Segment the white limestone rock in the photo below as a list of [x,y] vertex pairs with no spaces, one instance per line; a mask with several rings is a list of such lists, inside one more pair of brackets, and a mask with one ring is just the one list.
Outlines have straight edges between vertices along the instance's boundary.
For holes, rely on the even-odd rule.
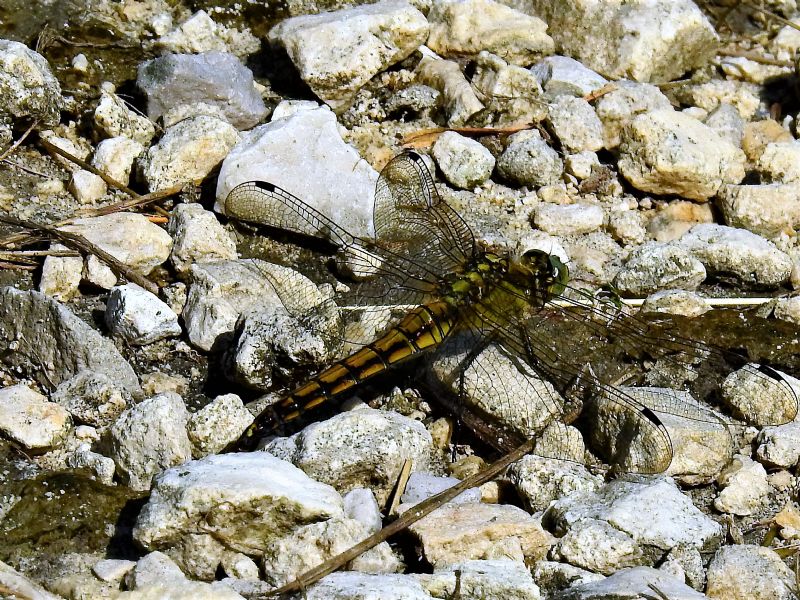
[[577,463],[540,457],[533,455],[527,455],[510,466],[508,476],[517,491],[525,501],[527,506],[534,512],[546,509],[552,501],[583,491],[594,491],[601,487],[603,483],[602,476],[590,473],[586,467]]
[[773,314],[775,318],[797,324],[800,323],[800,297],[794,296],[793,297],[779,298],[776,302]]
[[486,147],[474,140],[465,137],[453,131],[447,131],[438,137],[433,147],[432,152],[438,166],[449,183],[460,189],[471,189],[483,183],[490,177],[495,165],[495,159]]
[[107,185],[105,181],[97,175],[86,170],[81,169],[74,172],[68,185],[68,189],[79,203],[85,205],[93,205],[107,193]]
[[716,553],[710,563],[707,572],[707,584],[706,593],[709,598],[723,600],[794,600],[796,596],[796,580],[793,572],[771,548],[741,544],[721,547]]
[[554,98],[563,95],[569,95],[579,97],[587,95],[607,84],[609,81],[596,72],[586,67],[575,59],[566,56],[554,55],[545,58],[535,64],[531,70],[548,96]]
[[762,463],[771,467],[779,467],[789,469],[795,466],[800,460],[800,422],[793,422],[774,427],[765,427],[760,433],[758,439],[759,445],[756,451],[756,457]]
[[604,224],[606,220],[605,212],[600,205],[584,203],[565,205],[542,203],[535,206],[532,217],[533,224],[539,229],[555,236],[576,235],[588,233],[599,230]]
[[253,421],[254,417],[244,406],[241,399],[235,394],[226,394],[218,397],[190,416],[187,425],[189,439],[192,444],[192,455],[197,458],[220,452],[240,437]]
[[771,488],[768,482],[766,471],[762,465],[743,455],[736,455],[731,462],[722,472],[718,478],[718,482],[722,488],[714,503],[714,507],[721,512],[743,516],[751,515],[760,511],[768,501]]
[[177,184],[201,181],[222,161],[241,138],[234,126],[217,118],[202,115],[189,118],[170,127],[156,145],[149,148],[142,160],[142,173],[150,191],[157,191]]
[[51,400],[66,409],[76,421],[99,428],[111,425],[130,404],[130,395],[126,389],[122,387],[108,374],[88,369],[84,369],[71,378],[61,383],[51,394]]
[[768,182],[800,184],[800,141],[794,140],[790,142],[774,142],[767,145],[757,162],[756,167],[760,174],[763,181]]
[[259,213],[231,212],[226,203],[227,194],[240,183],[255,180],[273,183],[308,203],[354,235],[372,236],[372,223],[373,193],[378,174],[352,147],[344,143],[339,133],[335,115],[325,107],[314,110],[305,110],[254,129],[244,134],[241,140],[222,163],[216,191],[217,205],[215,209],[229,216],[258,222]]
[[144,152],[144,145],[130,138],[123,136],[118,136],[101,141],[96,148],[92,161],[92,165],[112,178],[124,185],[128,185],[134,161],[138,156]]
[[213,212],[207,211],[199,204],[179,204],[173,209],[168,226],[168,230],[173,239],[173,245],[170,257],[170,261],[179,275],[187,275],[191,264],[216,259],[226,259],[233,260],[237,258],[235,242],[229,234],[219,222]]
[[410,55],[427,38],[429,27],[424,15],[405,0],[383,0],[376,3],[331,12],[293,17],[282,21],[269,32],[269,42],[284,48],[303,79],[315,94],[338,113],[344,112],[349,106],[359,89],[375,75]]
[[570,586],[599,581],[605,579],[604,576],[566,563],[547,560],[541,560],[535,564],[532,570],[534,579],[542,592],[554,594]]
[[188,19],[170,31],[161,36],[156,42],[156,47],[163,51],[175,53],[229,52],[242,59],[260,50],[260,41],[246,28],[240,30],[217,23],[203,10],[199,10]]
[[543,139],[537,130],[524,130],[509,136],[507,147],[497,161],[497,170],[501,176],[520,186],[538,187],[558,182],[563,171],[563,163],[557,152],[551,148]]
[[594,519],[586,519],[577,523],[563,536],[559,538],[551,553],[552,558],[564,561],[579,567],[606,575],[611,575],[622,568],[642,565],[648,562],[641,549],[631,536],[611,526],[608,522]]
[[669,109],[645,113],[635,117],[623,131],[621,136],[619,165],[620,173],[636,188],[649,193],[678,195],[695,200],[705,200],[716,194],[723,184],[738,184],[745,176],[745,156],[743,151],[718,135],[713,129],[686,114]]
[[147,147],[155,134],[155,126],[148,118],[131,110],[120,97],[113,93],[101,89],[101,96],[100,101],[94,112],[94,122],[98,129],[108,137],[125,136]]
[[343,496],[345,514],[348,518],[356,520],[362,523],[372,534],[382,529],[383,521],[377,501],[373,492],[367,488],[355,488]]
[[457,62],[442,59],[434,55],[423,54],[423,58],[416,67],[415,74],[418,82],[428,86],[440,92],[443,98],[444,110],[448,118],[447,122],[449,126],[454,127],[463,125],[474,115],[484,109],[484,105],[478,98],[475,91],[462,72]]
[[578,98],[565,95],[558,97],[548,105],[548,114],[547,121],[558,138],[566,152],[598,151],[604,147],[604,130],[603,125],[591,104],[583,98]]
[[706,271],[701,261],[694,257],[690,251],[679,245],[650,242],[635,249],[614,279],[614,284],[621,292],[639,296],[665,289],[674,289],[694,290],[706,279]]
[[127,587],[132,590],[139,590],[157,584],[171,585],[185,582],[186,578],[178,565],[164,553],[155,551],[147,554],[138,560],[133,568],[126,574],[125,581]]
[[508,560],[467,560],[436,571],[427,575],[416,575],[423,587],[435,598],[448,598],[457,593],[464,600],[541,600],[540,591],[527,567],[519,562]]
[[225,552],[222,557],[220,563],[226,575],[230,577],[242,580],[256,581],[260,581],[260,573],[258,565],[248,556],[239,552]]
[[0,434],[5,438],[21,446],[27,450],[39,452],[50,450],[62,444],[70,431],[72,424],[68,413],[58,404],[47,401],[46,397],[22,384],[0,389]]
[[653,586],[668,598],[678,600],[708,600],[707,596],[693,589],[681,581],[665,573],[647,566],[622,569],[611,576],[598,581],[575,584],[560,593],[555,597],[559,600],[606,600],[612,598],[649,598],[653,593]]
[[123,483],[135,490],[149,490],[154,477],[169,467],[181,464],[191,459],[191,445],[186,432],[186,426],[189,414],[181,397],[173,393],[163,393],[147,399],[124,412],[110,428],[110,454],[117,466],[117,472]]
[[513,64],[528,66],[538,58],[554,53],[553,39],[547,33],[547,24],[536,16],[532,16],[491,0],[434,0],[427,17],[431,26],[427,44],[434,52],[447,57],[457,57],[474,54],[486,50]]
[[414,576],[400,575],[372,574],[353,572],[335,572],[325,577],[304,592],[306,600],[431,600],[432,596],[426,592]]
[[[451,487],[459,483],[460,479],[453,477],[441,477],[426,473],[416,472],[411,474],[402,495],[399,510],[403,510]],[[481,492],[479,488],[471,488],[461,493],[449,502],[454,503],[473,503],[481,501]]]
[[0,39],[0,116],[15,119],[32,118],[47,126],[54,126],[58,124],[63,103],[60,84],[53,74],[47,61],[42,55],[30,49],[20,42]]
[[646,298],[640,310],[643,313],[661,313],[686,316],[691,318],[699,316],[713,309],[710,302],[704,297],[697,293],[681,290],[662,290],[651,294]]
[[745,122],[737,109],[732,105],[728,103],[721,103],[709,114],[704,123],[716,131],[722,137],[726,139],[738,147],[741,147],[744,134]]
[[604,136],[604,146],[611,151],[619,146],[623,129],[638,115],[659,110],[671,110],[672,106],[669,100],[660,90],[657,86],[623,79],[615,82],[615,89],[597,99],[595,103],[596,114],[603,124]]
[[92,568],[92,572],[101,580],[107,582],[121,582],[124,577],[135,567],[137,563],[131,560],[117,559],[102,559],[96,563]]
[[723,185],[718,194],[717,203],[722,212],[725,224],[732,227],[743,228],[762,236],[773,237],[800,227],[800,178],[797,182],[754,185]]
[[[78,295],[83,271],[83,258],[79,255],[74,256],[47,256],[44,261],[38,288],[40,292],[58,301],[65,302]],[[68,251],[62,244],[50,244],[50,251]]]
[[342,497],[330,486],[312,480],[296,467],[265,452],[214,455],[169,469],[157,477],[149,500],[138,517],[133,534],[135,539],[147,549],[179,550],[187,536],[208,537],[220,545],[219,553],[230,550],[253,556],[261,553],[271,543],[291,534],[299,526],[343,516]]
[[473,62],[474,66],[471,82],[473,89],[477,91],[486,104],[480,120],[498,126],[537,122],[541,121],[546,115],[546,104],[542,98],[543,92],[538,80],[532,71],[514,64],[510,64],[498,56],[486,51],[481,51]]
[[177,316],[166,303],[150,292],[133,283],[115,287],[111,290],[106,306],[105,321],[112,335],[120,337],[131,345],[146,345],[159,340],[180,335],[182,331]]
[[[608,222],[608,229],[614,238],[626,245],[642,245],[649,235],[645,226],[645,218],[642,213],[637,210],[613,210],[609,213]],[[567,163],[567,169],[569,173],[569,160]]]
[[91,450],[91,445],[88,443],[83,443],[70,454],[66,457],[66,465],[73,469],[87,469],[102,483],[108,486],[113,485],[113,479],[116,469],[113,459],[104,456]]
[[325,421],[313,424],[287,439],[280,438],[267,445],[266,450],[288,460],[314,479],[332,485],[342,494],[356,488],[367,487],[374,492],[380,504],[384,503],[394,485],[405,460],[411,459],[415,470],[426,470],[432,449],[432,437],[421,423],[393,412],[389,412],[363,407],[340,413]]

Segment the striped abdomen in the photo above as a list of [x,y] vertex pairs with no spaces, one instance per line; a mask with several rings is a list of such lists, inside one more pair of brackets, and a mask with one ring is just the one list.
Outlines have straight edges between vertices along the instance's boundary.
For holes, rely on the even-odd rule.
[[416,307],[383,336],[349,356],[337,362],[296,389],[277,403],[262,412],[245,435],[252,436],[257,432],[265,433],[297,418],[306,412],[326,402],[351,391],[356,386],[368,379],[383,372],[393,365],[417,355],[421,352],[438,346],[452,329],[455,319],[451,305],[443,301]]

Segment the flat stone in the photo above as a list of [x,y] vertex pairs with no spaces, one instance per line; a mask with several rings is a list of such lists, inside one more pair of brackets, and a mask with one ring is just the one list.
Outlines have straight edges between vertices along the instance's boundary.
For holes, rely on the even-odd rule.
[[63,104],[59,82],[53,74],[47,61],[42,55],[30,49],[20,42],[8,40],[0,40],[0,116],[15,119],[29,118],[38,120],[42,125],[55,126],[60,122],[60,111]]
[[800,227],[800,180],[790,183],[777,183],[757,185],[724,185],[720,188],[717,199],[717,203],[722,212],[725,224],[734,227],[746,229],[758,235],[773,237]]
[[796,598],[795,576],[791,569],[785,565],[779,556],[771,548],[749,545],[732,545],[720,548],[710,562],[707,572],[707,584],[706,593],[709,598],[723,600],[792,600]]
[[609,81],[596,72],[586,67],[578,61],[567,56],[555,55],[546,57],[534,65],[531,70],[548,96],[555,98],[560,95],[569,95],[579,97],[584,96],[606,85]]
[[577,523],[563,536],[559,538],[550,555],[555,559],[564,561],[579,567],[606,575],[611,575],[623,568],[642,565],[648,562],[641,549],[631,536],[613,527],[606,521],[587,519]]
[[539,600],[542,596],[526,565],[510,560],[467,560],[436,571],[428,575],[417,575],[417,578],[425,589],[435,598],[444,598],[453,597],[457,592],[463,600]]
[[662,290],[647,296],[640,310],[643,313],[661,313],[686,316],[691,318],[699,316],[714,309],[710,302],[703,296],[697,293],[683,290]]
[[0,434],[30,451],[44,451],[59,446],[65,439],[71,428],[71,421],[67,412],[58,404],[47,401],[46,397],[22,384],[0,389]]
[[693,589],[681,581],[651,567],[641,566],[630,568],[622,569],[611,576],[598,581],[576,584],[550,597],[554,600],[607,600],[611,598],[621,598],[628,599],[645,598],[652,595],[654,586],[666,597],[677,600],[707,600],[707,596]]
[[638,247],[630,256],[614,279],[614,285],[622,292],[639,296],[665,289],[676,289],[694,290],[706,279],[706,270],[702,263],[687,249],[677,244],[663,244],[651,242]]
[[542,203],[534,208],[532,219],[536,227],[552,235],[560,236],[585,234],[600,229],[606,221],[605,213],[600,205],[586,203],[566,205],[558,205]]
[[204,52],[200,54],[171,54],[146,61],[138,67],[137,86],[144,91],[147,98],[147,115],[154,121],[175,106],[203,103],[218,106],[223,112],[227,120],[233,127],[242,130],[251,128],[263,120],[267,113],[263,100],[255,88],[252,73],[234,55],[223,52]]
[[268,38],[271,44],[283,47],[298,70],[301,77],[318,97],[339,113],[347,109],[360,88],[375,75],[408,56],[426,41],[429,27],[424,15],[405,0],[383,0],[374,4],[286,19],[270,30]]
[[215,259],[236,259],[237,255],[235,243],[231,236],[219,222],[213,212],[205,210],[200,204],[179,204],[173,209],[168,226],[168,230],[174,241],[170,257],[170,261],[179,275],[187,275],[191,264],[198,262],[204,262]]
[[433,597],[424,590],[415,577],[404,575],[381,575],[353,572],[337,572],[326,576],[317,583],[307,589],[305,593],[307,600],[429,600]]
[[528,66],[542,56],[552,54],[554,50],[553,39],[547,35],[547,24],[540,19],[491,0],[459,0],[455,1],[435,0],[427,16],[431,27],[427,44],[434,52],[447,57],[458,57],[477,53],[486,50],[513,64]]
[[145,345],[163,339],[180,335],[182,331],[177,316],[166,303],[150,292],[133,283],[115,287],[111,290],[106,306],[105,321],[112,335],[120,337],[131,345]]
[[440,169],[449,183],[461,189],[470,189],[485,182],[490,177],[495,165],[495,159],[486,147],[474,140],[465,137],[455,132],[448,131],[440,135],[433,147],[432,153]]
[[241,399],[236,394],[227,394],[217,397],[208,404],[190,416],[187,425],[189,439],[192,444],[192,455],[197,458],[220,452],[239,438],[254,420],[253,416],[244,406]]

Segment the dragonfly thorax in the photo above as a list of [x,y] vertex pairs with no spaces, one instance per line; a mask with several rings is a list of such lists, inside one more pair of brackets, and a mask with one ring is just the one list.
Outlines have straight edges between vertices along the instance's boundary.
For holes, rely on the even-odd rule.
[[508,277],[510,283],[524,292],[535,305],[542,305],[563,292],[569,279],[568,267],[555,255],[539,250],[532,250],[523,254],[518,258],[510,263]]

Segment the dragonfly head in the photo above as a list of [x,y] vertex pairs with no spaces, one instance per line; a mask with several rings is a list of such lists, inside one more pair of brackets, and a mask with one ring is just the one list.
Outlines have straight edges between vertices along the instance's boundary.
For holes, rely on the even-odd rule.
[[529,250],[522,255],[519,262],[521,267],[527,274],[531,288],[544,296],[545,301],[563,292],[569,280],[569,269],[556,254],[550,254],[541,250]]

